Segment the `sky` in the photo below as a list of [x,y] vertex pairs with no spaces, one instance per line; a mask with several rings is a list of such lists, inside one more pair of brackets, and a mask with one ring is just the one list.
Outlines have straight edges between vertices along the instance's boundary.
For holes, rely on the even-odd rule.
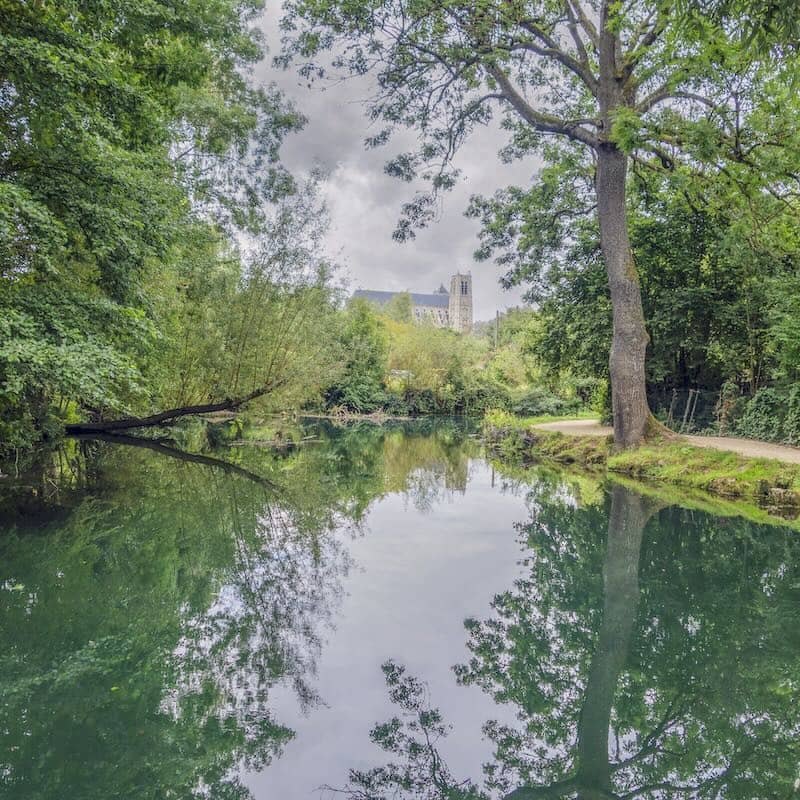
[[414,132],[405,132],[391,141],[387,147],[369,150],[364,147],[364,139],[377,131],[367,118],[364,100],[374,92],[374,78],[368,76],[309,86],[295,71],[275,69],[270,60],[279,50],[279,6],[269,5],[261,22],[271,55],[256,69],[256,81],[277,84],[309,120],[303,131],[288,138],[282,150],[282,161],[298,177],[319,165],[330,175],[324,191],[331,218],[328,246],[331,257],[342,264],[351,289],[365,288],[382,290],[432,292],[442,283],[448,288],[450,276],[459,271],[473,274],[474,320],[493,319],[495,311],[521,304],[521,290],[505,291],[498,283],[502,270],[491,262],[476,262],[472,255],[478,244],[478,222],[463,215],[472,194],[489,195],[508,185],[528,183],[536,168],[535,161],[503,164],[496,154],[506,139],[498,125],[475,132],[455,161],[463,173],[457,187],[444,195],[438,220],[407,243],[396,243],[392,237],[403,203],[413,198],[415,186],[384,174],[384,164],[392,155],[413,147]]

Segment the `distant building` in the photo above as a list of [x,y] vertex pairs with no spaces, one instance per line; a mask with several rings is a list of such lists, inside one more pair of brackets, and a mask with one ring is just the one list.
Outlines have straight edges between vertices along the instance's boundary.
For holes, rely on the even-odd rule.
[[[463,274],[457,273],[451,277],[449,293],[442,284],[435,292],[428,294],[410,292],[413,320],[418,323],[430,322],[437,327],[448,328],[464,333],[471,331],[473,319],[472,282],[470,273]],[[357,290],[352,297],[362,299],[379,307],[386,306],[391,300],[403,292],[396,292],[372,290]]]

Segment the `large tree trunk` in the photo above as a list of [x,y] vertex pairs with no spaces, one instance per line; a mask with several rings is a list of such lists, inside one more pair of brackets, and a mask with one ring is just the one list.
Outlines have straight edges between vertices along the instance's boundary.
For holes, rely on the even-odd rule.
[[651,415],[646,396],[645,377],[645,355],[649,338],[646,330],[641,297],[641,289],[628,235],[626,205],[626,188],[627,156],[611,142],[602,142],[597,151],[596,187],[602,252],[605,260],[613,311],[613,337],[609,363],[612,395],[612,406],[615,445],[620,449],[637,445],[645,438],[650,425]]

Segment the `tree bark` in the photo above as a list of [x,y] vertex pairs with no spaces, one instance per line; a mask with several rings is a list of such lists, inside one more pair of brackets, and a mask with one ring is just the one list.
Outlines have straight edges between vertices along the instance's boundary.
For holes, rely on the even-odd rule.
[[645,370],[645,355],[649,339],[646,329],[641,297],[640,281],[634,261],[628,234],[626,206],[626,190],[627,156],[611,142],[602,142],[597,149],[596,185],[601,245],[608,278],[613,314],[613,336],[609,362],[612,397],[612,407],[615,445],[619,448],[627,448],[638,445],[646,437],[650,425],[651,415],[646,395]]
[[613,312],[613,335],[609,361],[615,446],[620,449],[632,447],[642,442],[648,432],[652,417],[646,397],[645,370],[645,355],[649,338],[646,330],[641,297],[641,287],[629,239],[626,200],[627,156],[613,140],[612,132],[616,114],[620,109],[636,107],[635,84],[621,79],[622,42],[611,21],[612,0],[602,0],[600,7],[600,25],[598,45],[598,106],[602,125],[596,149],[596,192],[601,245],[607,273]]

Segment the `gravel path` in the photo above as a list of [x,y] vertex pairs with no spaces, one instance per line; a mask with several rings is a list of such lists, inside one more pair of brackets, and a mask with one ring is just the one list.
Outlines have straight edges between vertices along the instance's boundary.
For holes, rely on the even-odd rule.
[[[695,446],[732,452],[748,457],[765,458],[779,460],[787,463],[800,464],[800,448],[781,445],[755,440],[727,437],[684,436],[680,437]],[[572,435],[597,436],[607,436],[613,433],[612,428],[600,424],[598,420],[583,419],[581,420],[568,420],[539,424],[533,427],[543,430],[554,431]]]

